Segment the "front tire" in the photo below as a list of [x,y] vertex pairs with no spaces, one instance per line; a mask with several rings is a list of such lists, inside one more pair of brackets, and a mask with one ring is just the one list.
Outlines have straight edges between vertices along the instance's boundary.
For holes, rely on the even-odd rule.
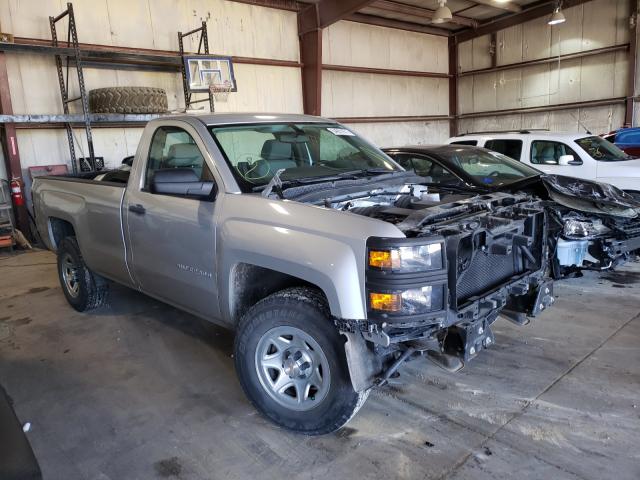
[[75,237],[70,236],[63,239],[58,249],[57,260],[59,278],[62,289],[69,304],[76,310],[81,312],[97,308],[105,304],[108,297],[108,284],[106,280],[88,269],[84,261]]
[[344,341],[331,320],[325,299],[314,290],[307,288],[290,288],[276,293],[260,301],[245,314],[240,323],[235,341],[235,364],[242,388],[256,409],[272,421],[285,429],[310,435],[318,435],[330,433],[342,427],[357,413],[368,396],[368,392],[354,392],[349,375],[344,348]]

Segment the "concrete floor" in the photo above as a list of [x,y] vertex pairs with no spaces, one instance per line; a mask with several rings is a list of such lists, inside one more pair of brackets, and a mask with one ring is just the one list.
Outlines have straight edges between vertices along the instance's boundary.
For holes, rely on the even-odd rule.
[[123,288],[114,288],[111,305],[89,314],[77,314],[66,303],[58,284],[53,255],[45,251],[0,259],[0,382],[12,397],[20,419],[33,425],[28,435],[47,479],[134,479],[357,478],[500,479],[640,479],[640,287],[640,264],[631,265],[613,274],[590,274],[556,284],[557,305],[532,325],[520,328],[501,320],[495,326],[497,345],[457,374],[448,374],[420,360],[405,367],[400,384],[373,393],[365,406],[346,428],[335,434],[314,439],[281,431],[259,416],[244,397],[231,364],[232,336],[229,332]]

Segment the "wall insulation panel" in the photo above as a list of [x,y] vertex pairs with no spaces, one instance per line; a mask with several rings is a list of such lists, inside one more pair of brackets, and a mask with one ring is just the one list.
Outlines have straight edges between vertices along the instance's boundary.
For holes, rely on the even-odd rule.
[[350,117],[361,116],[365,117],[388,116],[448,115],[448,80],[444,79],[361,73],[356,73],[324,70],[323,75],[322,110],[323,116],[334,117]]
[[415,121],[411,122],[402,122],[394,123],[390,122],[376,123],[367,123],[345,124],[350,128],[366,138],[370,141],[381,147],[390,147],[408,145],[433,144],[443,143],[443,141],[449,137],[449,121],[434,121],[420,122]]
[[[177,32],[190,30],[199,26],[202,20],[207,20],[210,51],[219,54],[282,60],[299,61],[299,45],[297,33],[297,15],[293,12],[219,0],[74,0],[74,7],[80,43],[88,43],[178,51]],[[302,99],[301,73],[299,68],[245,64],[235,64],[235,73],[239,91],[230,95],[228,101],[216,103],[216,111],[239,111],[299,113],[303,112]],[[54,59],[45,55],[7,53],[9,79],[14,114],[39,114],[63,113]],[[169,110],[184,109],[182,81],[179,73],[84,68],[87,90],[112,86],[142,86],[161,87],[167,91]],[[0,4],[3,31],[22,37],[50,39],[48,16],[60,14],[66,7],[66,2],[59,0],[42,0],[37,2],[2,0]],[[69,155],[64,129],[18,131],[22,167],[68,161]],[[119,129],[102,128],[93,130],[96,155],[104,156],[108,166],[118,165],[123,157],[133,153],[129,142],[138,138],[140,129]],[[71,68],[70,97],[77,96],[78,89],[75,71]],[[184,47],[191,51],[197,50],[196,35]],[[66,37],[66,24],[64,20],[58,30],[59,38]],[[81,112],[79,103],[71,103],[71,113]],[[78,139],[84,138],[84,132],[77,131]],[[207,103],[199,103],[195,108],[201,108]]]
[[[562,60],[540,65],[531,65],[502,71],[473,74],[459,78],[459,114],[465,114],[488,111],[550,106],[560,104],[623,97],[627,95],[628,51],[618,51],[583,58]],[[629,41],[629,0],[594,0],[578,6],[563,10],[568,21],[561,25],[551,28],[544,17],[497,32],[496,62],[498,66],[624,44]],[[560,119],[582,118],[594,132],[601,133],[610,128],[619,128],[624,122],[624,107],[616,105],[608,107],[588,108],[542,114],[522,114],[506,116],[494,116],[490,114],[483,118],[463,119],[459,121],[459,131],[513,128],[526,128],[532,122],[545,128],[565,130],[578,128],[575,121],[564,121]],[[492,63],[487,35],[461,44],[458,69],[462,72],[488,67]]]
[[346,21],[340,21],[323,30],[323,63],[328,64],[390,69],[448,73],[448,40],[444,37],[424,34]]
[[532,128],[563,132],[578,132],[585,131],[585,128],[594,133],[608,132],[618,127],[624,123],[625,109],[624,105],[609,105],[611,106],[592,107],[577,109],[571,109],[548,112],[525,113],[509,115],[461,119],[458,123],[458,131],[462,133],[503,130],[512,130]]
[[[372,117],[448,115],[448,79],[323,70],[322,115],[330,117]],[[323,30],[323,64],[425,72],[448,73],[448,39],[441,37],[345,21],[341,21]],[[359,123],[351,126],[375,143],[386,146],[413,143],[440,142],[448,138],[448,129],[441,126],[449,122],[409,122]]]

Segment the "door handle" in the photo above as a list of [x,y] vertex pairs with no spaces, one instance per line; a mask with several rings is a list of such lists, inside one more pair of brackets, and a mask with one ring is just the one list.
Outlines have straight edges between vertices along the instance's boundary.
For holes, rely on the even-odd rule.
[[139,204],[133,204],[135,205],[130,205],[128,208],[128,210],[134,213],[141,214],[145,214],[146,210],[143,205]]

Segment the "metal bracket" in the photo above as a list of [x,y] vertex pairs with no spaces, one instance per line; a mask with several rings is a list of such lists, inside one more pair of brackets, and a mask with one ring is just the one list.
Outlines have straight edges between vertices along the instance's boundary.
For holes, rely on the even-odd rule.
[[[185,102],[185,110],[188,110],[192,104],[202,102],[203,100],[192,101],[187,80],[187,76],[184,61],[185,53],[183,39],[196,33],[200,34],[197,54],[209,54],[207,26],[206,22],[202,21],[201,27],[192,30],[183,34],[182,32],[178,32],[178,38],[179,50],[182,62],[181,63],[181,71],[183,83],[183,90]],[[211,113],[215,112],[215,104],[213,95],[211,91],[209,91],[208,96],[209,105]]]

